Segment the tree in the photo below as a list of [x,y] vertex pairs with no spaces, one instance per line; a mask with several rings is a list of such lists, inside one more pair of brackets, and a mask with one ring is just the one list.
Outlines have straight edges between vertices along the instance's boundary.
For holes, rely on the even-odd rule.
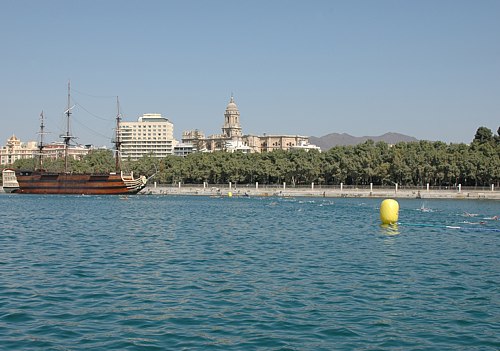
[[493,141],[493,134],[491,130],[489,128],[485,127],[479,127],[476,132],[473,142],[473,143],[477,143],[481,144]]
[[79,173],[108,173],[115,170],[115,164],[112,150],[106,149],[108,150],[91,150],[88,154],[83,157],[82,162],[72,162],[72,169]]

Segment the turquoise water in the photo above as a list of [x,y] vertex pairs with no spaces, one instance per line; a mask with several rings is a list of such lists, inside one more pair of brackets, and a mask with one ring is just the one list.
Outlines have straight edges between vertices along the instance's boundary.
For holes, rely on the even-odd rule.
[[124,200],[119,197],[0,195],[0,350],[500,350],[500,221],[485,219],[500,214],[500,203],[495,201],[399,200],[401,226],[385,229],[378,224],[380,199],[232,198],[135,196]]

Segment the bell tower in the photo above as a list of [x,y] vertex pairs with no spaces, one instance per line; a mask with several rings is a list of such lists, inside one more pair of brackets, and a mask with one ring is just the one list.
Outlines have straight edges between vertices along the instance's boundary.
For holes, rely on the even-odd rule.
[[240,123],[240,113],[236,104],[235,104],[233,96],[231,96],[230,101],[227,106],[224,115],[224,124],[222,130],[224,136],[233,139],[241,139],[242,133],[242,129]]

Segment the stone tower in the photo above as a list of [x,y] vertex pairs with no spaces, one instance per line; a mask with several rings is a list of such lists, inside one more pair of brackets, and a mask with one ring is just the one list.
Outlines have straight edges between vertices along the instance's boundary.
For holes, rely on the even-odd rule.
[[222,128],[223,135],[234,140],[238,140],[241,139],[242,133],[242,129],[240,123],[240,113],[232,95],[230,101],[228,104],[225,111],[224,118],[225,118],[223,127]]

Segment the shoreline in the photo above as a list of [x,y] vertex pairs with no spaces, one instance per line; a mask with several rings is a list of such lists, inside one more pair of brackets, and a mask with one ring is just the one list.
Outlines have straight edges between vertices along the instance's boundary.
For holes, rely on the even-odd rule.
[[[368,190],[370,189],[331,189],[291,188],[287,189],[271,188],[264,188],[260,189],[250,188],[231,188],[227,187],[223,188],[205,188],[201,185],[199,186],[187,186],[183,187],[171,186],[148,186],[137,194],[142,196],[153,195],[203,196],[216,197],[294,197],[337,198],[387,198],[402,199],[406,198],[411,199],[446,199],[469,200],[500,200],[500,190],[464,190],[460,191],[454,190],[437,190],[401,189],[396,191],[394,188]],[[0,194],[7,194],[0,187]]]
[[140,192],[139,195],[186,195],[190,196],[235,197],[313,197],[336,198],[406,198],[429,199],[471,199],[500,200],[500,191],[482,190],[464,190],[460,191],[454,190],[433,190],[405,189],[401,190],[389,189],[356,189],[319,189],[302,188],[278,189],[265,188],[261,189],[251,188],[205,188],[201,185],[199,186],[177,187],[165,186],[147,187]]

